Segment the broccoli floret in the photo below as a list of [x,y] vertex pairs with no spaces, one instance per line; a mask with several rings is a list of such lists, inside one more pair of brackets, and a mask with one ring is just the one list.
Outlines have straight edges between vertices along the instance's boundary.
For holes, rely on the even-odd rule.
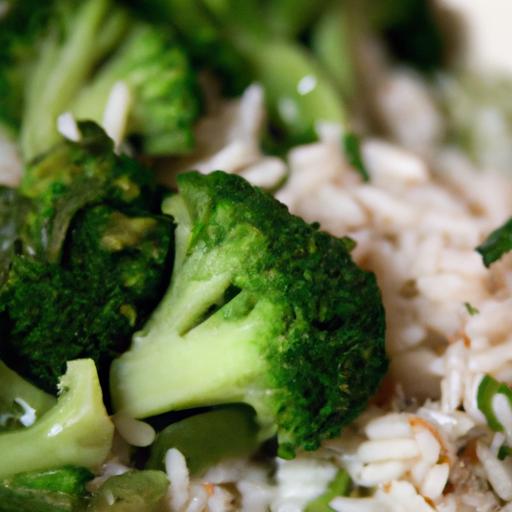
[[345,123],[347,119],[345,107],[333,80],[308,49],[292,37],[298,33],[319,14],[324,1],[311,2],[303,1],[297,2],[281,1],[263,2],[223,0],[219,1],[179,0],[130,0],[140,11],[153,13],[153,17],[166,22],[177,30],[201,68],[214,69],[229,92],[240,92],[240,85],[246,85],[252,81],[263,84],[272,127],[272,136],[287,146],[316,139],[315,126],[318,121]]
[[168,30],[164,31],[138,20],[114,0],[52,0],[43,6],[30,2],[32,9],[27,9],[18,2],[12,6],[3,24],[0,42],[4,47],[0,54],[0,92],[4,93],[0,105],[0,120],[19,131],[23,156],[27,161],[46,150],[58,141],[57,119],[60,114],[69,111],[76,113],[80,119],[102,121],[108,99],[114,84],[121,80],[126,86],[131,98],[126,129],[126,133],[142,151],[148,154],[164,154],[181,153],[191,149],[193,142],[192,126],[199,112],[199,103],[195,79],[186,55]]
[[71,465],[93,469],[102,463],[110,451],[114,428],[108,416],[103,402],[101,389],[93,360],[88,359],[68,362],[66,372],[59,382],[60,394],[56,404],[30,427],[7,432],[0,433],[0,452],[2,456],[0,463],[0,478],[5,478],[20,473],[46,470]]
[[[246,87],[250,85],[252,77],[250,76],[247,64],[219,25],[199,3],[195,0],[125,0],[131,7],[137,11],[138,15],[167,30],[171,27],[176,31],[187,50],[195,67],[200,70],[212,71],[221,80],[222,92],[228,96],[241,94]],[[239,2],[237,12],[246,2]]]
[[79,124],[82,135],[80,142],[63,141],[28,165],[25,170],[19,193],[23,197],[32,201],[32,207],[22,223],[19,235],[23,242],[23,252],[53,262],[59,261],[65,238],[72,220],[78,211],[89,205],[103,202],[118,208],[140,211],[152,210],[158,201],[153,175],[131,158],[114,155],[112,143],[97,125],[88,122]]
[[38,472],[21,473],[0,481],[0,512],[77,512],[85,508],[86,483],[93,478],[93,474],[86,468],[73,466],[67,466],[61,468]]
[[115,408],[135,417],[142,418],[168,411],[215,404],[245,402],[256,410],[264,438],[277,432],[281,456],[291,456],[296,448],[317,449],[322,439],[334,436],[361,411],[376,388],[387,367],[384,343],[384,310],[374,276],[358,268],[351,260],[348,240],[334,238],[288,213],[285,206],[239,177],[217,172],[205,176],[194,172],[178,176],[179,193],[164,202],[164,212],[173,215],[177,223],[175,264],[171,284],[164,298],[143,329],[135,335],[131,349],[112,363],[111,388]]
[[163,295],[169,273],[173,226],[170,218],[153,212],[158,200],[151,174],[130,158],[114,156],[111,144],[104,134],[92,131],[81,143],[63,142],[28,168],[20,192],[34,204],[21,227],[21,252],[11,258],[6,281],[0,291],[0,319],[3,329],[0,352],[4,360],[23,375],[47,391],[53,392],[68,360],[86,357],[94,359],[98,366],[102,381],[106,376],[111,359],[127,348],[132,333],[140,327]]

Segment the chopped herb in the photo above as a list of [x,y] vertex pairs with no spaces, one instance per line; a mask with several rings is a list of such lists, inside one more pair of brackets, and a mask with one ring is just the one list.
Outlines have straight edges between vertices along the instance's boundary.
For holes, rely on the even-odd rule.
[[487,421],[488,425],[493,431],[500,432],[505,431],[504,427],[497,418],[494,411],[492,402],[495,395],[502,394],[507,398],[512,407],[512,390],[505,384],[498,381],[489,375],[485,375],[478,388],[477,395],[477,406],[484,415]]
[[503,460],[507,457],[512,455],[512,448],[511,448],[505,444],[503,444],[499,449],[498,451],[497,458],[502,461]]
[[499,259],[506,253],[512,250],[512,217],[502,226],[491,233],[485,241],[475,249],[482,255],[485,266],[488,267],[493,263]]
[[370,176],[362,158],[360,146],[360,141],[359,137],[355,134],[350,132],[343,135],[342,143],[345,154],[349,162],[360,175],[365,182],[370,181]]
[[474,306],[470,303],[468,302],[464,302],[464,305],[467,311],[470,316],[474,316],[480,313],[479,309]]
[[347,496],[351,488],[351,480],[346,470],[340,469],[337,473],[334,478],[329,484],[325,492],[314,500],[308,503],[305,509],[305,512],[329,512],[333,510],[329,504],[335,498],[339,496]]

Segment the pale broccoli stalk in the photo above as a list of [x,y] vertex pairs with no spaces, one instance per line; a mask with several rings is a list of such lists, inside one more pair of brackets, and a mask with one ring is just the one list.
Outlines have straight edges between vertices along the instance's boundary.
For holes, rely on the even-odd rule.
[[103,122],[114,84],[123,82],[126,101],[120,108],[126,119],[126,126],[119,128],[118,138],[126,135],[142,153],[154,155],[180,153],[191,149],[193,145],[193,124],[199,112],[199,100],[194,76],[184,51],[177,45],[172,33],[138,20],[114,0],[54,0],[42,7],[34,2],[32,11],[15,4],[8,13],[0,40],[0,95],[0,122],[18,131],[23,157],[27,161],[44,152],[59,140],[57,121],[60,115],[71,111],[81,120]]
[[51,29],[40,43],[40,52],[36,55],[33,67],[26,75],[25,94],[21,124],[21,146],[24,157],[27,161],[43,152],[60,139],[57,129],[57,117],[68,109],[70,104],[94,68],[119,41],[128,24],[128,17],[125,11],[117,9],[111,11],[112,3],[108,0],[88,0],[82,3],[68,2],[61,2],[55,11],[56,21],[60,18],[63,27]]
[[0,361],[0,430],[17,428],[25,426],[29,426],[55,405],[55,398],[31,384],[16,373]]
[[196,87],[190,71],[186,56],[180,47],[170,44],[168,34],[142,23],[132,29],[118,50],[102,68],[88,85],[84,87],[70,108],[78,119],[90,119],[102,125],[104,118],[105,107],[116,82],[121,81],[125,84],[131,97],[126,129],[127,136],[133,136],[143,153],[154,155],[186,152],[193,148],[194,142],[193,133],[190,128],[198,113],[198,103],[195,95]]
[[135,335],[131,349],[112,363],[111,388],[115,407],[135,417],[145,417],[171,410],[236,402],[247,403],[256,410],[262,439],[277,433],[281,456],[293,456],[296,449],[316,450],[322,439],[334,436],[362,410],[386,370],[387,362],[384,347],[384,311],[374,276],[361,270],[352,262],[349,252],[352,243],[334,238],[288,213],[286,207],[237,176],[216,172],[205,176],[194,172],[178,176],[179,192],[164,204],[164,211],[174,216],[177,225],[175,263],[171,284],[162,301],[142,331]]
[[71,465],[94,468],[100,465],[108,454],[111,447],[114,428],[107,414],[102,398],[102,394],[93,360],[85,359],[68,362],[67,371],[60,381],[60,394],[56,404],[32,426],[24,429],[0,433],[0,479],[20,472],[37,471]]

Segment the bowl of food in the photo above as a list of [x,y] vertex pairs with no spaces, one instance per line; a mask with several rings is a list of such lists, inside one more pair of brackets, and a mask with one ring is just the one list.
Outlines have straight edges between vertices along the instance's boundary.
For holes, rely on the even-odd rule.
[[510,331],[512,222],[512,105],[507,95],[511,78],[506,3],[408,0],[360,1],[56,0],[43,3],[1,1],[0,7],[0,512],[216,512],[240,510],[250,512],[431,512],[512,510],[512,367]]

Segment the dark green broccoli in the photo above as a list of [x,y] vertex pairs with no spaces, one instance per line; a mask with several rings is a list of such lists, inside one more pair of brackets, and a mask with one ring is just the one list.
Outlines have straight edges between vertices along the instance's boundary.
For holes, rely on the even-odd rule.
[[61,468],[38,472],[20,473],[11,477],[0,480],[0,512],[77,512],[84,509],[86,503],[84,498],[87,494],[86,483],[93,478],[93,474],[86,468],[73,466],[66,466]]
[[440,69],[443,65],[445,60],[446,43],[435,16],[433,5],[423,0],[382,0],[375,2],[370,0],[366,2],[359,2],[365,6],[362,11],[371,21],[372,27],[382,38],[395,58],[425,72],[433,72]]
[[245,402],[256,410],[263,438],[277,433],[281,456],[291,456],[297,448],[315,450],[323,439],[338,435],[341,428],[355,418],[375,390],[387,367],[384,343],[384,310],[374,276],[358,268],[351,259],[348,249],[351,241],[334,238],[288,213],[286,207],[237,176],[216,172],[206,176],[194,172],[178,176],[179,193],[166,201],[163,209],[177,221],[175,263],[170,288],[144,328],[135,336],[131,349],[112,363],[111,390],[115,408],[140,419],[167,411],[216,404]]
[[187,152],[193,145],[192,126],[199,112],[197,88],[186,54],[178,45],[169,30],[164,31],[139,21],[114,0],[51,0],[42,4],[34,2],[15,2],[2,22],[0,33],[0,121],[19,132],[21,147],[25,160],[30,160],[58,142],[57,119],[64,112],[74,112],[79,118],[102,122],[109,95],[115,82],[123,81],[131,97],[126,129],[126,133],[140,150],[147,154],[169,154]]
[[105,377],[111,359],[125,349],[133,332],[139,328],[159,301],[165,290],[170,265],[173,225],[169,218],[154,212],[160,202],[151,174],[130,158],[113,155],[111,144],[104,134],[91,126],[81,126],[89,135],[80,143],[64,142],[33,163],[27,170],[19,193],[34,202],[20,229],[20,250],[11,259],[6,281],[0,291],[0,321],[3,327],[0,354],[7,363],[45,390],[52,392],[68,360],[86,357],[93,358],[98,365],[101,377]]
[[[229,96],[241,94],[246,87],[251,83],[252,78],[247,64],[242,56],[233,45],[226,33],[211,17],[207,11],[195,0],[125,0],[142,17],[154,24],[158,24],[165,30],[169,30],[169,27],[178,34],[192,60],[194,66],[201,71],[207,70],[214,73],[221,82],[223,93]],[[239,2],[238,7],[243,7],[247,2]]]
[[9,267],[16,250],[16,243],[19,237],[19,231],[31,207],[31,202],[22,196],[14,189],[0,186],[0,283],[1,288],[7,276]]
[[63,141],[30,163],[25,170],[19,191],[19,195],[32,201],[32,207],[25,216],[19,234],[23,242],[24,253],[53,262],[59,261],[65,238],[72,220],[76,213],[88,205],[104,202],[116,208],[127,208],[133,211],[157,210],[158,200],[153,175],[131,158],[114,155],[112,143],[97,125],[88,122],[79,124],[82,135],[80,142]]
[[[104,462],[111,448],[114,428],[105,408],[94,362],[90,358],[68,362],[66,373],[61,378],[59,384],[60,393],[55,405],[28,427],[0,433],[0,451],[2,455],[0,462],[0,480],[25,472],[35,472],[61,468],[68,465],[94,469]],[[55,483],[63,484],[63,478],[55,478]],[[48,484],[41,486],[54,491]]]

